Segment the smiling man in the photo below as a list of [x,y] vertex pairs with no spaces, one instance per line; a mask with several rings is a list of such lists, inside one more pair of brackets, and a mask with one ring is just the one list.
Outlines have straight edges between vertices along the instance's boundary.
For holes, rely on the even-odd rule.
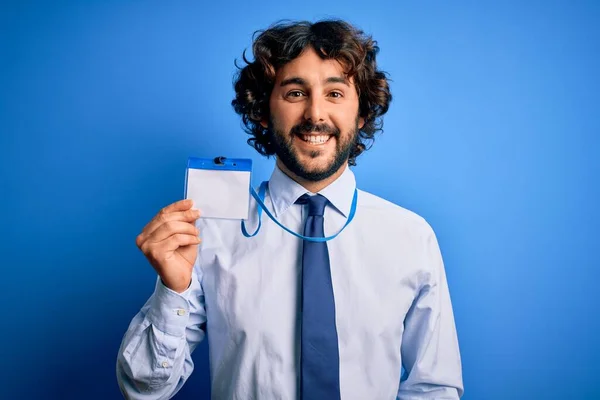
[[[144,227],[136,242],[158,274],[154,293],[131,322],[118,353],[117,376],[123,395],[131,399],[164,399],[173,397],[193,371],[192,352],[208,333],[213,399],[346,399],[458,399],[463,393],[460,353],[444,266],[435,235],[425,220],[414,213],[357,188],[351,169],[380,128],[392,97],[385,74],[375,65],[378,48],[372,39],[344,21],[329,21],[277,24],[262,32],[253,43],[254,61],[247,60],[236,79],[234,109],[240,114],[250,137],[248,141],[261,155],[276,156],[276,166],[268,183],[265,204],[280,223],[297,233],[293,236],[266,218],[257,237],[244,237],[238,221],[202,219],[189,201],[182,200],[165,207]],[[252,202],[252,215],[256,215],[257,205]]]
[[311,185],[310,191],[316,192],[337,179],[344,171],[352,149],[356,142],[359,129],[364,126],[364,118],[358,116],[359,101],[353,77],[346,76],[343,66],[335,59],[322,59],[313,47],[307,46],[299,56],[281,67],[276,77],[269,101],[270,120],[261,119],[261,126],[271,132],[278,167],[297,182],[306,185]]

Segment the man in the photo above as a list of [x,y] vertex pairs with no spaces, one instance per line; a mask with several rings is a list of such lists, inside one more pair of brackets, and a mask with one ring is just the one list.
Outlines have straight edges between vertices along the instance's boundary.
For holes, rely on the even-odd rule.
[[[391,98],[386,75],[376,68],[376,42],[342,20],[273,25],[257,37],[253,46],[254,60],[241,69],[235,84],[234,110],[241,115],[250,136],[249,142],[263,155],[276,155],[276,167],[268,183],[265,204],[281,224],[309,239],[298,239],[265,217],[259,234],[249,239],[240,232],[240,221],[201,219],[189,200],[168,205],[150,221],[136,241],[159,275],[154,293],[132,321],[120,348],[117,365],[119,383],[124,396],[133,399],[168,399],[176,393],[193,371],[191,353],[208,332],[213,399],[358,399],[458,399],[463,393],[460,353],[443,263],[434,232],[420,216],[357,188],[350,168],[379,129]],[[334,235],[341,231],[338,237],[326,241],[313,238]],[[252,202],[251,213],[256,216],[257,204]],[[258,225],[255,216],[246,223]]]

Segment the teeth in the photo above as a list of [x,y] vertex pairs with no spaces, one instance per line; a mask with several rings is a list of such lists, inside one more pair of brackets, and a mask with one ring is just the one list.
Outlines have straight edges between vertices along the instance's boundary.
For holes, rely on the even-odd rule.
[[322,144],[326,142],[329,138],[329,135],[303,135],[303,140],[312,144]]

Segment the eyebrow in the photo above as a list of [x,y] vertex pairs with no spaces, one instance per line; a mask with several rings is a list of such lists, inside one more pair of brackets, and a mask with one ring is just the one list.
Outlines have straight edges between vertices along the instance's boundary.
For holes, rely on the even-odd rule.
[[347,79],[343,77],[331,77],[326,79],[326,83],[339,83],[349,86],[349,83]]
[[[280,83],[280,87],[282,87],[295,84],[303,86],[307,86],[307,82],[303,79],[299,77],[292,77],[290,78],[285,79]],[[340,83],[349,86],[349,83],[347,79],[343,77],[330,77],[325,80],[325,83]]]
[[299,85],[304,86],[306,85],[306,81],[303,79],[299,77],[290,77],[292,78],[285,79],[280,83],[280,87],[284,87],[284,86],[296,84]]

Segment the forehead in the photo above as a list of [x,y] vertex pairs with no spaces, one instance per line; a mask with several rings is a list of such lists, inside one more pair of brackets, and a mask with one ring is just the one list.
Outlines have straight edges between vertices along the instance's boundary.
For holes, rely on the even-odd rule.
[[338,61],[334,59],[322,59],[312,47],[308,47],[296,58],[279,68],[276,74],[276,81],[279,82],[284,79],[288,79],[292,77],[299,77],[310,83],[316,83],[331,77],[341,77],[346,78],[345,70],[342,64]]

